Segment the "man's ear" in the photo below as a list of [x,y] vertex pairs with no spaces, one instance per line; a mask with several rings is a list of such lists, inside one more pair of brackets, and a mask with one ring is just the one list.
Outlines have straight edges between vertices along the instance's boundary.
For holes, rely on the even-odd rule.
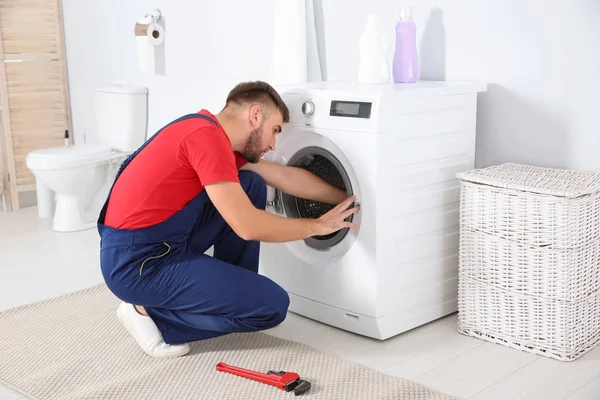
[[253,105],[250,109],[250,123],[253,128],[256,128],[260,126],[263,118],[262,111],[259,105]]

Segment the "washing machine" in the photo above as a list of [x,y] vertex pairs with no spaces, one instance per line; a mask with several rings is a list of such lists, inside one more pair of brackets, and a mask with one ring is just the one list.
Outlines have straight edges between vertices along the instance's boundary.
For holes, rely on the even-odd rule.
[[[278,137],[275,150],[265,156],[269,161],[306,169],[346,191],[349,196],[355,194],[362,209],[351,217],[357,228],[343,229],[333,234],[284,243],[262,243],[259,272],[284,288],[290,295],[290,311],[333,326],[377,339],[385,339],[457,311],[459,188],[456,173],[474,168],[477,94],[486,89],[486,84],[470,82],[421,82],[414,84],[361,85],[354,82],[321,82],[276,87],[290,111],[290,120]],[[318,218],[333,206],[291,196],[269,187],[267,211],[290,218]]]

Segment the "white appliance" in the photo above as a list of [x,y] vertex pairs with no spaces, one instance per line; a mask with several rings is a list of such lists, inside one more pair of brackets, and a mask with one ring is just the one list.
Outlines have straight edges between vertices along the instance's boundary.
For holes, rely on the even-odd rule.
[[30,152],[25,163],[35,176],[39,217],[44,218],[53,217],[53,230],[62,232],[77,231],[95,227],[98,216],[120,164],[145,141],[147,128],[147,88],[143,87],[116,84],[97,88],[95,92],[95,109],[97,125],[97,132],[101,145],[78,144],[48,148]]
[[[272,279],[286,290],[291,298],[290,311],[356,333],[379,339],[384,339],[457,311],[459,187],[454,174],[474,167],[477,93],[486,89],[486,85],[477,83],[429,82],[405,84],[362,85],[352,82],[320,82],[277,88],[290,111],[291,120],[279,136],[276,149],[264,157],[277,163],[304,167],[346,189],[348,195],[356,194],[362,209],[352,218],[358,225],[357,229],[343,230],[326,238],[314,238],[286,243],[262,243],[259,273]],[[268,212],[289,217],[316,217],[324,212],[323,205],[290,196],[268,188]]]

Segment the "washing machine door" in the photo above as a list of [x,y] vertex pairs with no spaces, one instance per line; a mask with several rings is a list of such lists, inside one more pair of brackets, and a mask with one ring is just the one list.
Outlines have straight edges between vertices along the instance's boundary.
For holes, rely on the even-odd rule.
[[[351,164],[339,147],[324,135],[311,130],[296,131],[291,134],[281,136],[275,151],[265,157],[275,163],[303,168],[307,170],[346,192],[348,196],[357,195],[358,202],[361,198],[359,183]],[[290,252],[306,263],[315,266],[325,266],[338,260],[346,254],[356,239],[360,227],[361,213],[357,212],[347,219],[358,225],[358,228],[345,228],[328,235],[311,237],[303,240],[285,243]],[[334,205],[306,199],[299,198],[269,187],[269,196],[268,211],[290,218],[317,218],[332,209]]]

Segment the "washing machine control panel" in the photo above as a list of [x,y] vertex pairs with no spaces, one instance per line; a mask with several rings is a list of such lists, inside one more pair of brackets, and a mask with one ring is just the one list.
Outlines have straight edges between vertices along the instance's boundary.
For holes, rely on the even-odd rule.
[[[329,116],[338,117],[358,118],[369,119],[371,115],[371,102],[352,101],[336,100],[330,100]],[[302,103],[301,110],[304,116],[311,117],[315,114],[315,103],[311,100],[307,100]]]
[[379,120],[377,117],[378,99],[366,95],[362,93],[330,93],[326,91],[291,91],[287,92],[283,91],[281,95],[289,110],[290,116],[290,123],[294,125],[301,125],[307,127],[317,127],[321,129],[331,129],[348,131],[373,132],[378,131]]

